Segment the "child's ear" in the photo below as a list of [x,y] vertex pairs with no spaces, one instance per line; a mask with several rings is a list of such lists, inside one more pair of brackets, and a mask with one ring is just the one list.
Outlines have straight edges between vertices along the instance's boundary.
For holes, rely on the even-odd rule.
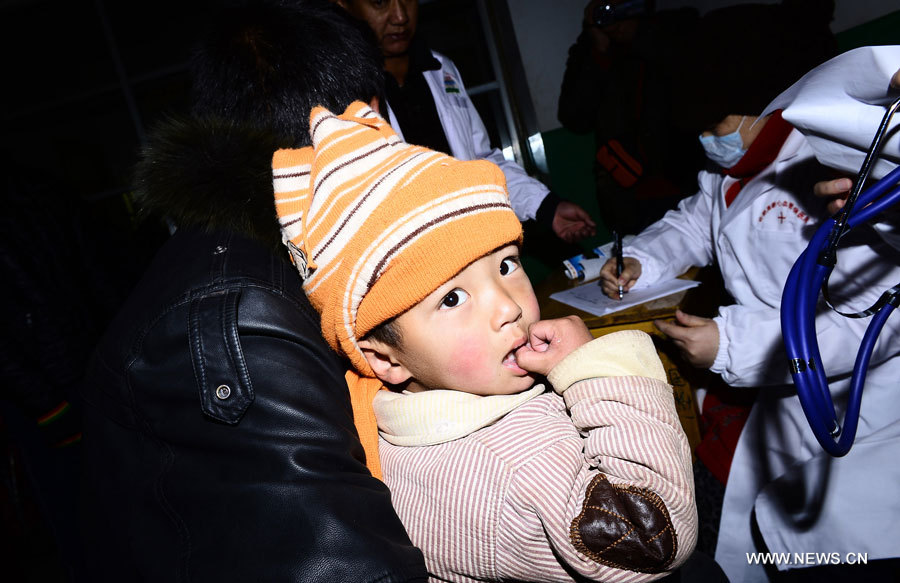
[[397,358],[397,349],[391,346],[374,339],[361,339],[358,343],[364,355],[375,374],[382,382],[392,385],[398,385],[408,380],[412,375]]

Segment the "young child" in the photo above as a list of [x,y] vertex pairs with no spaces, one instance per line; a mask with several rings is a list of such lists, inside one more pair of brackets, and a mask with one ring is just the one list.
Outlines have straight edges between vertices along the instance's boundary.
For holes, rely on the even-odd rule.
[[[312,148],[278,151],[273,159],[276,205],[285,242],[304,279],[304,289],[321,316],[322,332],[332,347],[349,358],[355,371],[347,374],[355,416],[371,470],[389,485],[393,503],[413,542],[423,550],[432,578],[450,581],[501,580],[570,581],[578,577],[601,581],[650,581],[679,566],[692,551],[697,533],[689,448],[674,407],[672,392],[649,335],[629,330],[593,340],[578,317],[539,322],[538,302],[518,258],[522,227],[509,206],[503,173],[488,161],[459,161],[440,153],[402,143],[385,121],[363,103],[354,103],[340,117],[320,107],[311,114]],[[553,390],[537,382],[545,374]]]

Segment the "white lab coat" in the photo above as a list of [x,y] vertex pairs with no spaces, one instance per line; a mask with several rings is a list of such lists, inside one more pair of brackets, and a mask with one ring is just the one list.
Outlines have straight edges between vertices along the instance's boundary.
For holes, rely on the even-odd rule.
[[[640,260],[643,270],[638,286],[677,276],[688,268],[717,262],[735,305],[721,307],[716,318],[721,343],[712,370],[733,386],[763,387],[739,439],[725,494],[716,558],[733,583],[767,580],[761,566],[748,565],[746,553],[757,551],[751,536],[751,514],[753,510],[769,552],[867,552],[869,559],[900,556],[900,419],[900,315],[889,318],[874,351],[865,388],[856,443],[848,455],[837,460],[824,453],[809,428],[790,381],[787,359],[783,348],[779,312],[781,293],[791,266],[805,248],[819,221],[826,217],[825,203],[812,195],[812,184],[827,177],[804,136],[794,129],[773,163],[745,185],[730,207],[725,206],[724,193],[736,179],[704,171],[699,174],[700,191],[634,238],[623,252]],[[899,254],[871,232],[859,229],[865,244],[842,249],[829,285],[832,295],[850,300],[840,304],[847,310],[860,310],[871,305],[883,291],[900,282]],[[824,309],[817,318],[818,341],[833,395],[839,400],[849,385],[846,373],[851,370],[868,319],[850,320]]]
[[[807,136],[818,160],[827,166],[856,175],[861,166],[888,105],[895,100],[900,92],[888,89],[889,81],[900,66],[900,45],[888,45],[857,48],[837,56],[807,74],[776,98],[764,111],[765,115],[776,109],[783,109],[784,118]],[[881,178],[900,163],[900,115],[895,114],[884,137],[879,156],[872,166],[871,177]],[[900,205],[896,205],[878,218],[873,226],[888,243],[900,250]]]
[[[486,159],[498,165],[505,175],[512,208],[521,221],[535,218],[537,210],[549,191],[543,183],[529,176],[521,166],[505,158],[499,149],[490,147],[489,137],[486,128],[466,91],[459,73],[454,63],[442,54],[432,51],[433,56],[441,63],[441,69],[423,72],[425,79],[434,99],[436,109],[453,157],[463,160]],[[388,121],[402,139],[402,132],[388,102]]]

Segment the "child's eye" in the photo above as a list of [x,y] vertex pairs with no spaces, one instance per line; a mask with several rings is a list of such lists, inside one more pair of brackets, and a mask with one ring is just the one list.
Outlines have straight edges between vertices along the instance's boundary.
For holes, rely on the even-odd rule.
[[509,256],[511,257],[504,258],[500,266],[500,274],[504,276],[509,274],[513,272],[520,267],[520,260],[518,256]]
[[464,303],[469,297],[468,293],[461,289],[457,288],[448,293],[442,300],[439,309],[447,309],[454,308]]

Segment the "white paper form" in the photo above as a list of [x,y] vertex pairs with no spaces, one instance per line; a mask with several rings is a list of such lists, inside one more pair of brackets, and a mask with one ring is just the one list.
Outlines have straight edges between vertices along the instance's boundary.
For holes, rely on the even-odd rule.
[[692,280],[680,279],[674,279],[648,287],[627,292],[622,300],[612,299],[606,296],[596,280],[562,291],[552,294],[550,298],[597,316],[602,316],[685,290],[698,286],[701,282]]

